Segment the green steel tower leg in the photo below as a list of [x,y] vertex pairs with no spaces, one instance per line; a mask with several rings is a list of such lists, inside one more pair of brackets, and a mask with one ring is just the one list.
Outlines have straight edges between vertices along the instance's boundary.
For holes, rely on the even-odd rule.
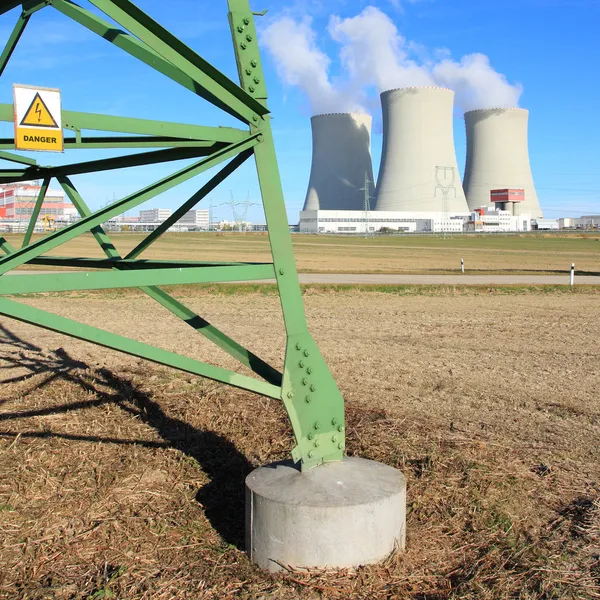
[[[270,115],[254,120],[251,130],[259,133],[261,142],[254,150],[257,169],[287,336],[282,398],[292,424],[297,444],[292,453],[295,461],[301,461],[303,471],[324,462],[342,460],[345,444],[344,400],[318,348],[308,330],[294,256],[270,121]],[[248,0],[228,0],[230,11],[229,17],[241,86],[250,94],[266,106],[267,93],[260,56],[254,19]]]
[[[253,14],[248,0],[228,0],[231,29],[241,85],[233,82],[129,0],[89,0],[98,11],[92,12],[69,0],[0,0],[0,16],[18,6],[24,8],[0,57],[1,76],[33,14],[48,8],[59,12],[200,98],[240,120],[243,128],[203,126],[62,110],[63,127],[74,133],[64,139],[68,151],[86,149],[137,149],[143,152],[56,166],[44,166],[15,152],[14,139],[0,139],[0,160],[16,163],[20,169],[0,168],[0,184],[42,179],[42,186],[21,247],[17,249],[0,236],[0,313],[5,316],[283,401],[297,441],[291,456],[305,470],[324,462],[342,460],[344,452],[344,401],[308,329],[294,257],[274,145],[264,79]],[[144,260],[139,257],[178,220],[253,155],[255,159],[269,233],[273,263]],[[8,298],[22,294],[136,287],[239,362],[257,378],[224,369],[43,311]],[[271,279],[276,277],[287,336],[283,374],[157,286]],[[226,162],[225,166],[174,211],[172,217],[123,257],[102,228],[103,223]],[[192,159],[192,164],[92,213],[70,178],[74,176],[163,163]],[[56,179],[81,215],[81,220],[33,241],[35,224],[51,181]],[[107,258],[52,256],[47,253],[85,233],[92,233]],[[1,276],[26,264],[75,268],[76,272],[46,274],[29,271],[17,277]],[[15,106],[0,103],[0,122],[13,122]],[[98,16],[100,10],[110,21]],[[81,272],[91,268],[101,271]]]

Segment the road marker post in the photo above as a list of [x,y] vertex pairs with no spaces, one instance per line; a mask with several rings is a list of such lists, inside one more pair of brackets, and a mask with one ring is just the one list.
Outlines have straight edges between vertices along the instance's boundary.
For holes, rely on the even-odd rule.
[[574,285],[575,271],[575,267],[574,263],[572,263],[570,273],[570,286],[573,287]]

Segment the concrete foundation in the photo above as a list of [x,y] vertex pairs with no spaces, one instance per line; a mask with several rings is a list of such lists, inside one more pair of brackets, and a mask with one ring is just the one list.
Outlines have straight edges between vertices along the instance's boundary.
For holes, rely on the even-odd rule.
[[341,462],[325,464],[303,473],[290,463],[279,463],[257,469],[246,478],[246,548],[252,560],[261,567],[273,572],[289,566],[296,568],[353,567],[378,562],[398,548],[403,549],[405,545],[406,497],[406,480],[402,473],[383,464],[359,458],[346,458]]

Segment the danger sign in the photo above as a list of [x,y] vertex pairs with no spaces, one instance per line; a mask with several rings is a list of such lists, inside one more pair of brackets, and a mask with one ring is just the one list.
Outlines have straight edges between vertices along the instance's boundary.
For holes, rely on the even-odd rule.
[[14,85],[14,102],[15,146],[17,150],[64,152],[64,141],[62,127],[60,90],[56,89],[44,88],[20,85]]

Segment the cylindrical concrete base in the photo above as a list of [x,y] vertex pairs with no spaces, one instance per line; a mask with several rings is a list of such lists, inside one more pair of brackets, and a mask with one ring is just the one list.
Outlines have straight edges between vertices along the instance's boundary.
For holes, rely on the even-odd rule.
[[402,473],[383,464],[359,458],[346,458],[341,462],[327,463],[303,473],[289,463],[279,463],[257,469],[246,478],[246,548],[252,560],[260,566],[273,572],[288,566],[296,568],[353,567],[377,562],[387,557],[392,551],[405,546],[406,494],[406,480]]

